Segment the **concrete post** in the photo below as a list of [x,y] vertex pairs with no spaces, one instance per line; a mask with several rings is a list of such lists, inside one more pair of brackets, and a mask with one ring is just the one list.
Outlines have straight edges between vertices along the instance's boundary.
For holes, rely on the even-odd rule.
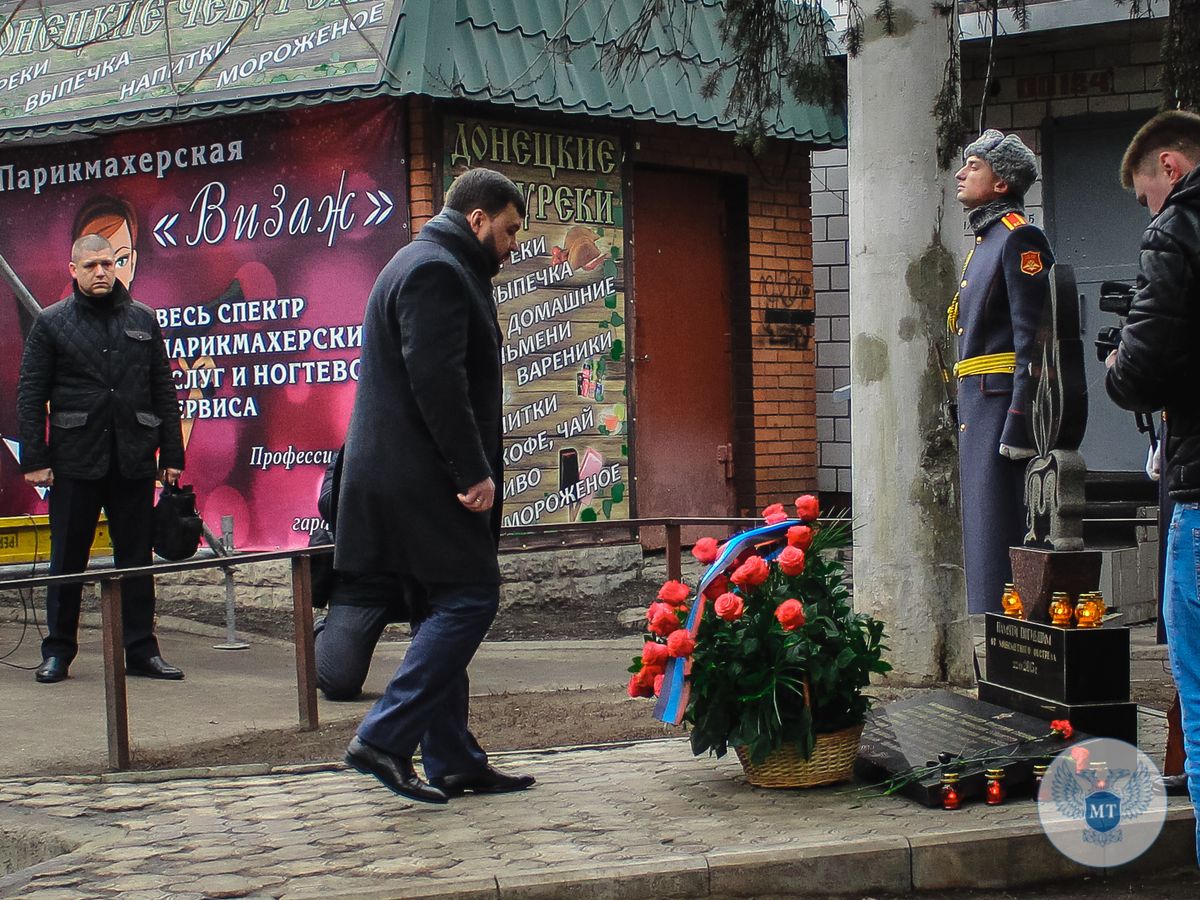
[[848,61],[852,467],[855,499],[854,580],[855,606],[887,622],[894,677],[905,682],[970,679],[970,633],[965,614],[955,429],[945,409],[938,348],[945,347],[945,312],[957,280],[964,225],[952,188],[953,174],[938,169],[933,109],[948,53],[946,20],[932,10],[928,0],[895,0],[896,34],[884,35],[880,24],[871,19],[862,54]]

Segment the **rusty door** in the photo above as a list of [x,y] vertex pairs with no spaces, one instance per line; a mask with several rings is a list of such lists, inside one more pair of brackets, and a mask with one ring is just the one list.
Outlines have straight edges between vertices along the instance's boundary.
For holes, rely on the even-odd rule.
[[[726,205],[718,178],[696,173],[640,169],[634,175],[634,252],[636,317],[633,353],[636,372],[634,455],[638,516],[728,516],[736,514],[733,475],[733,378],[730,318],[730,263],[724,224]],[[647,547],[662,547],[662,529],[643,529],[642,542]],[[685,544],[721,529],[684,529]]]

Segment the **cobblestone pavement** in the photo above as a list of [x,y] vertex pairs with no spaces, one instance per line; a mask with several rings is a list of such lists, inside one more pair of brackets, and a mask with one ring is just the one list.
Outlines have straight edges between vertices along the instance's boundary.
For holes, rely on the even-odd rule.
[[[444,808],[412,803],[341,767],[279,769],[269,774],[233,776],[223,773],[149,781],[153,774],[0,781],[0,835],[41,835],[43,851],[62,854],[0,878],[0,895],[40,900],[253,897],[508,897],[736,896],[755,891],[754,873],[795,878],[797,890],[896,888],[917,876],[912,848],[970,847],[993,861],[1009,857],[986,838],[1010,836],[1003,846],[1016,850],[1033,838],[1053,857],[1038,829],[1036,807],[1028,800],[990,808],[978,803],[951,814],[845,787],[796,792],[750,789],[734,759],[693,758],[685,740],[673,739],[627,745],[507,754],[496,758],[498,766],[537,775],[537,787],[521,794],[458,798]],[[1143,718],[1144,748],[1161,741],[1159,720]],[[953,865],[990,871],[987,859],[976,865],[967,855]],[[779,893],[780,884],[760,885],[763,893]],[[1175,819],[1187,804],[1171,802]]]

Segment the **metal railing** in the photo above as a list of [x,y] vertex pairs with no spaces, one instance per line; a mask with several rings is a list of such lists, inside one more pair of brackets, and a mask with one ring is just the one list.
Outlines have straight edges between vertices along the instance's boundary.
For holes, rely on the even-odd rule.
[[[319,728],[313,622],[311,558],[333,552],[333,544],[281,551],[235,553],[225,556],[125,569],[94,570],[68,575],[27,577],[0,581],[0,591],[42,588],[51,585],[99,583],[106,708],[108,763],[115,770],[127,770],[131,763],[125,661],[123,644],[121,578],[137,576],[153,576],[215,568],[228,569],[257,563],[290,560],[293,604],[293,629],[299,725],[306,731]],[[636,528],[664,528],[667,579],[680,579],[682,572],[681,547],[682,528],[697,526],[720,526],[743,530],[763,523],[760,517],[653,517],[613,521],[515,527],[504,530],[503,535],[520,543],[525,538],[628,528],[628,541]],[[1120,520],[1124,524],[1154,524],[1152,517]],[[825,524],[850,521],[833,517],[821,520]]]

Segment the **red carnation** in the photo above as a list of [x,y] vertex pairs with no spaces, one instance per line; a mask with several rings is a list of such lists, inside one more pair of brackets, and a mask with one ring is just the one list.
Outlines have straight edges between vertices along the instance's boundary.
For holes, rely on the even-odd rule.
[[714,611],[719,618],[731,622],[741,618],[744,613],[744,604],[742,598],[732,593],[724,593],[716,599],[714,606]]
[[769,566],[763,558],[753,554],[741,565],[735,570],[731,577],[734,584],[744,589],[757,587],[766,581],[769,575]]
[[1070,755],[1075,763],[1075,768],[1077,773],[1081,773],[1087,768],[1090,757],[1090,753],[1089,749],[1083,746],[1075,746],[1070,749]]
[[665,679],[665,675],[659,674],[654,678],[652,691],[654,696],[660,696],[663,684]]
[[797,525],[789,528],[787,532],[788,544],[801,550],[807,552],[813,541],[814,533],[812,529],[806,525]]
[[675,657],[686,657],[691,655],[695,648],[695,640],[687,630],[683,629],[679,629],[670,634],[667,641],[666,647],[670,656]]
[[781,570],[788,576],[800,575],[805,569],[805,555],[803,550],[789,544],[779,554],[776,558]]
[[1073,735],[1073,727],[1068,720],[1053,720],[1050,724],[1051,732],[1065,740],[1069,740]]
[[641,659],[644,666],[664,666],[668,658],[668,653],[666,645],[648,640],[644,645]]
[[779,522],[785,521],[788,517],[783,505],[779,503],[768,505],[762,512],[763,517],[768,525],[775,524]]
[[787,599],[778,606],[775,612],[775,616],[785,631],[792,631],[804,625],[806,620],[802,603],[796,599]]
[[657,596],[658,600],[668,603],[674,606],[678,606],[684,603],[692,591],[688,586],[679,581],[671,580],[664,583]]
[[710,564],[717,558],[719,551],[719,545],[715,538],[705,537],[696,542],[691,551],[692,554],[697,561],[706,565]]
[[666,637],[680,627],[680,621],[674,609],[668,604],[660,602],[652,603],[647,613],[650,631],[661,636]]
[[820,513],[819,502],[817,498],[810,494],[805,494],[797,498],[795,502],[798,517],[805,522],[810,522],[814,521],[818,518]]

